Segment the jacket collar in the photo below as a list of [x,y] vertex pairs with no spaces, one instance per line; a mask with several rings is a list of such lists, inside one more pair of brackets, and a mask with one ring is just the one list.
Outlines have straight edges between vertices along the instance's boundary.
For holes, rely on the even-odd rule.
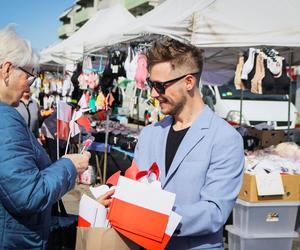
[[[173,175],[184,159],[191,150],[202,140],[206,133],[206,131],[210,126],[213,115],[213,111],[211,111],[206,105],[203,111],[199,115],[190,128],[187,132],[181,143],[173,160],[167,175],[167,177],[165,173],[165,163],[166,145],[168,134],[173,122],[173,118],[170,116],[164,119],[160,124],[162,128],[162,147],[157,147],[157,153],[159,155],[158,160],[159,158],[158,165],[160,166],[161,174],[161,179],[162,187],[164,187]],[[160,153],[158,150],[161,150]]]

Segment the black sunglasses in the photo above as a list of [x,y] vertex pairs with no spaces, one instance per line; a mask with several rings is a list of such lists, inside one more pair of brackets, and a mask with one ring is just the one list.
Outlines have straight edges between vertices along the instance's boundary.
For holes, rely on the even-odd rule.
[[166,81],[165,82],[153,81],[148,77],[147,76],[146,81],[151,90],[154,88],[157,92],[159,94],[165,94],[165,92],[166,88],[189,75],[196,75],[200,73],[198,72],[194,72],[196,73],[189,73],[181,76],[177,78]]
[[33,84],[37,77],[37,76],[34,75],[23,68],[21,67],[16,67],[21,70],[25,73],[27,74],[27,79],[29,87],[30,86]]

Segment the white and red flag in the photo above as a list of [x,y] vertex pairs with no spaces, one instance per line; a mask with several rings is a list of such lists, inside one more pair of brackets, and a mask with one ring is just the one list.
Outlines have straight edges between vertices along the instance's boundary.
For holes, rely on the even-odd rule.
[[107,226],[107,222],[106,217],[107,211],[105,207],[101,204],[88,196],[84,194],[83,195],[79,204],[78,225],[78,227],[105,227]]
[[72,112],[72,107],[65,102],[61,101],[59,101],[57,105],[57,134],[58,138],[64,140],[68,140],[68,136],[70,131],[69,124],[70,120],[71,122]]
[[122,229],[147,238],[161,242],[164,236],[175,199],[175,194],[161,189],[155,189],[149,185],[121,176],[120,175],[116,189],[109,211],[108,218],[112,226],[116,229]]
[[124,229],[116,228],[116,230],[134,242],[148,250],[164,250],[172,236],[180,222],[182,218],[183,217],[174,212],[172,212],[169,218],[169,219],[166,230],[163,237],[161,241],[157,241],[128,231]]

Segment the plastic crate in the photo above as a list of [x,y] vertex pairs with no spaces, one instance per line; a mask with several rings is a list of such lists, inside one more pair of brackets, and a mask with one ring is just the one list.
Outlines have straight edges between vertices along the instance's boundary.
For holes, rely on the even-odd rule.
[[298,237],[298,234],[295,232],[293,232],[282,234],[267,233],[263,234],[246,234],[242,233],[235,227],[230,225],[225,227],[228,232],[228,249],[231,250],[291,250],[294,238]]
[[233,210],[233,225],[237,228],[242,232],[247,234],[250,233],[257,233],[261,234],[269,232],[276,233],[287,233],[294,232],[295,228],[297,213],[300,202],[264,202],[252,203],[237,199],[235,206]]
[[298,207],[298,210],[296,222],[295,230],[300,233],[300,207]]

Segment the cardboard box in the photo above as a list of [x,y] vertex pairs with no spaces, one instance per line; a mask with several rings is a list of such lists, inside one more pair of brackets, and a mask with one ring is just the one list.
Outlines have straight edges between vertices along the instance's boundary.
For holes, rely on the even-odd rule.
[[238,198],[249,202],[283,202],[300,201],[300,175],[282,175],[282,179],[284,188],[284,195],[261,196],[258,196],[256,181],[255,175],[251,175],[247,173],[245,173],[243,179],[243,184]]
[[260,141],[260,146],[263,147],[268,147],[272,145],[276,145],[285,141],[286,141],[286,139],[285,132],[282,130],[258,130],[254,128],[249,128],[248,131],[250,136],[252,136],[258,138]]

